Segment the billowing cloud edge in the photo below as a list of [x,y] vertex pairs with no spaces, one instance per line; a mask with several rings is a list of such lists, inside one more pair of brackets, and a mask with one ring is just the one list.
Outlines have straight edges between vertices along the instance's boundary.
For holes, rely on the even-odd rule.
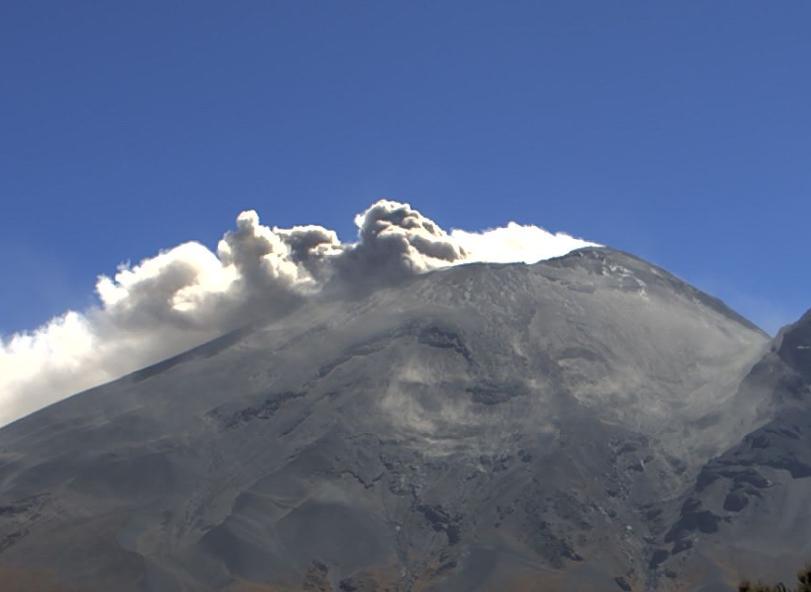
[[343,244],[335,232],[316,224],[283,228],[264,226],[253,209],[238,214],[235,229],[226,232],[214,252],[198,242],[186,242],[133,265],[121,264],[113,276],[100,275],[95,288],[99,304],[83,312],[69,311],[34,330],[17,333],[0,341],[0,426],[75,393],[96,386],[181,352],[255,320],[280,317],[330,286],[379,286],[434,269],[473,262],[536,262],[596,244],[561,233],[551,233],[537,226],[514,223],[478,232],[453,229],[449,233],[406,203],[381,199],[355,217],[359,240]]

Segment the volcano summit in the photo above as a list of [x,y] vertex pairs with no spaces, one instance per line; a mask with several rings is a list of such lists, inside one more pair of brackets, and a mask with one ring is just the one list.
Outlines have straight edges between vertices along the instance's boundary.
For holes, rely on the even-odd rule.
[[720,302],[637,257],[606,248],[590,247],[532,265],[473,263],[423,273],[378,289],[311,299],[284,317],[254,323],[175,357],[47,407],[0,430],[0,579],[21,590],[227,591],[727,590],[754,565],[783,578],[811,548],[809,499],[809,319],[785,330],[775,341]]

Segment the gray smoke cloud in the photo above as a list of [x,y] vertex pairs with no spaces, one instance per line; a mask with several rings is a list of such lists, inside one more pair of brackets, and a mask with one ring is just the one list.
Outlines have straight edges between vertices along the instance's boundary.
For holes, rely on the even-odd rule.
[[392,281],[418,273],[464,261],[467,255],[466,251],[447,233],[431,220],[427,218],[407,204],[381,199],[355,218],[359,239],[357,243],[347,246],[341,254],[332,260],[332,266],[341,281],[353,286]]
[[278,318],[329,288],[370,289],[435,269],[474,261],[533,262],[594,244],[563,234],[553,234],[541,228],[514,224],[479,232],[456,230],[448,232],[408,204],[382,199],[357,216],[358,241],[343,244],[334,231],[314,225],[279,228],[264,226],[255,210],[241,212],[236,220],[236,228],[225,233],[214,253],[199,242],[187,242],[133,265],[121,265],[113,276],[100,276],[96,286],[99,304],[83,312],[69,311],[38,328],[0,340],[0,426],[72,394],[113,379],[203,343],[230,330],[255,322]]

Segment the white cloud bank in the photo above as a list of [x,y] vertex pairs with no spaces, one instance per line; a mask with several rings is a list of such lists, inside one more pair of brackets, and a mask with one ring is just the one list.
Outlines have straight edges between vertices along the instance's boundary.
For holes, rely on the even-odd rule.
[[10,422],[69,395],[132,372],[258,319],[280,317],[308,298],[332,286],[371,286],[389,283],[412,274],[470,262],[534,262],[594,244],[563,234],[554,234],[535,226],[513,224],[480,232],[452,230],[450,234],[407,204],[382,199],[354,218],[359,230],[357,243],[341,243],[335,232],[320,226],[298,226],[286,229],[262,226],[255,211],[244,211],[237,217],[236,229],[226,233],[215,252],[196,242],[184,243],[133,266],[121,265],[114,277],[100,276],[96,286],[99,305],[82,313],[70,311],[31,332],[19,333],[0,341],[0,426]]

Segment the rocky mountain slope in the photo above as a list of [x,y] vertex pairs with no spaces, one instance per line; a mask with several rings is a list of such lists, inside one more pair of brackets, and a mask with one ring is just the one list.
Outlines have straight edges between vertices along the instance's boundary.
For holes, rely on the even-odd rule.
[[773,408],[768,421],[743,437],[741,441],[710,461],[701,469],[692,488],[683,496],[662,541],[664,545],[658,555],[664,567],[678,571],[699,590],[723,590],[730,582],[743,577],[791,583],[796,568],[806,564],[811,556],[811,407],[811,311],[795,324],[782,330],[765,356],[751,371],[741,386],[741,393],[761,395],[766,392]]
[[694,589],[700,572],[721,589],[734,574],[741,549],[767,563],[776,550],[770,540],[731,547],[729,540],[773,527],[784,548],[807,533],[805,470],[808,464],[804,397],[808,352],[793,342],[809,334],[806,321],[785,333],[771,351],[768,336],[717,301],[647,262],[610,249],[588,248],[533,265],[471,264],[428,273],[361,297],[314,301],[279,321],[230,334],[183,355],[53,405],[0,430],[0,580],[17,590],[226,591],[466,591]]

